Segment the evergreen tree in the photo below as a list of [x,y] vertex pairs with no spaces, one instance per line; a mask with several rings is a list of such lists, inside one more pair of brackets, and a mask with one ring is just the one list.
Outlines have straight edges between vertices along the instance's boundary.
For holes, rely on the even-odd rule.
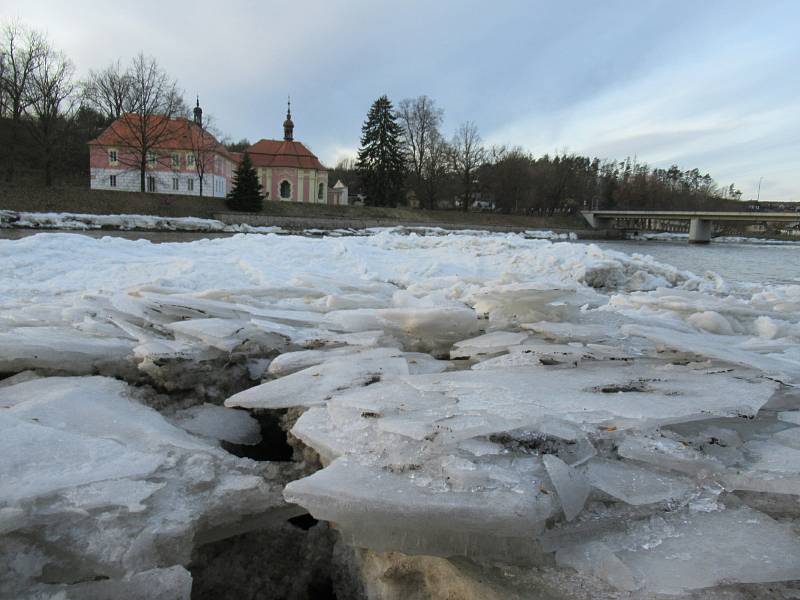
[[234,174],[232,188],[226,198],[226,204],[232,210],[246,212],[260,212],[262,208],[261,184],[259,183],[257,173],[247,152],[245,152],[241,161]]
[[401,196],[405,173],[405,167],[401,140],[402,130],[396,119],[390,100],[384,94],[372,104],[362,129],[361,145],[356,166],[364,190],[367,195],[367,202],[372,205],[395,206]]

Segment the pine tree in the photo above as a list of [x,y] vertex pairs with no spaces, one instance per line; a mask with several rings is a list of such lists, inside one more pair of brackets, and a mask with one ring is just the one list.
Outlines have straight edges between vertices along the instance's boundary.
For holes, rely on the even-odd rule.
[[247,152],[245,152],[241,161],[234,174],[232,188],[226,198],[226,204],[232,210],[246,212],[260,212],[262,208],[261,184],[259,183],[257,173]]
[[358,153],[356,168],[367,196],[367,202],[372,205],[396,206],[402,192],[402,188],[405,177],[405,165],[401,141],[402,130],[396,119],[390,100],[384,95],[373,103],[362,128],[361,147]]

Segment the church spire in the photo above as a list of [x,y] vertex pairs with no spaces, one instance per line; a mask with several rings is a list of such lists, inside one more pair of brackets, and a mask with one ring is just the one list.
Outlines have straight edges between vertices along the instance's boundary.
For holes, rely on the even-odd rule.
[[294,124],[291,118],[291,107],[290,98],[288,98],[287,103],[287,110],[286,119],[283,124],[284,130],[284,141],[293,141],[293,132]]
[[197,97],[196,106],[193,110],[194,118],[194,122],[198,125],[202,126],[202,109],[199,104],[199,94]]

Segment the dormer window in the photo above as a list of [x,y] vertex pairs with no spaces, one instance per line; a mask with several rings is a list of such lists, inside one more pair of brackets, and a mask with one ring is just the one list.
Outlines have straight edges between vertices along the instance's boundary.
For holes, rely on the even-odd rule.
[[108,155],[109,165],[110,165],[114,166],[118,164],[118,151],[115,149],[109,149],[108,151]]
[[175,169],[179,169],[180,167],[180,158],[178,153],[173,153],[171,154],[171,158],[172,168]]
[[189,152],[186,156],[186,161],[187,167],[193,168],[195,165],[195,158],[194,154],[190,153]]
[[155,153],[153,152],[148,152],[147,155],[147,162],[150,167],[154,167],[156,164],[157,157]]

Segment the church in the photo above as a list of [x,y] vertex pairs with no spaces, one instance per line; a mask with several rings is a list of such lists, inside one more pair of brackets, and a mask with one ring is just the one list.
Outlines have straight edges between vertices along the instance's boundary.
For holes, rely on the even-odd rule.
[[327,171],[316,156],[302,143],[293,139],[294,124],[291,117],[291,108],[289,104],[283,125],[284,135],[283,140],[262,139],[246,149],[258,174],[262,187],[265,199],[311,203],[328,203]]

